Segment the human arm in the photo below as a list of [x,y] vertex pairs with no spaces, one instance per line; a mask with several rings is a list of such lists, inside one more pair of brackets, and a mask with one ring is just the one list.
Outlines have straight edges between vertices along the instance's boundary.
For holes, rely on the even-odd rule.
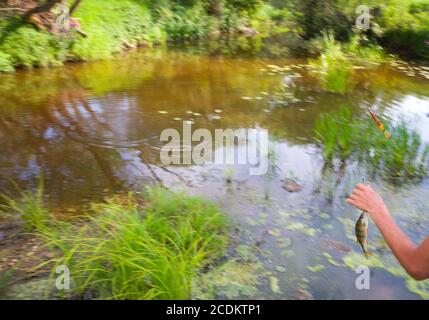
[[400,263],[410,276],[417,280],[423,280],[429,278],[429,236],[417,247],[406,234],[399,228],[390,215],[388,210],[382,198],[370,186],[366,186],[362,184],[358,184],[348,199],[347,202],[359,209],[368,213],[382,234],[385,240]]

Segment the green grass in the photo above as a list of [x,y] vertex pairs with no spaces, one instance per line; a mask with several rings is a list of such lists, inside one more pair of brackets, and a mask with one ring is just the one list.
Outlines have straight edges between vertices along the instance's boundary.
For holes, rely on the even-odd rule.
[[[47,245],[58,257],[52,261],[57,265],[67,265],[70,269],[74,293],[77,298],[89,293],[99,299],[192,299],[192,282],[202,269],[224,253],[229,240],[227,234],[229,222],[214,204],[199,198],[171,192],[158,188],[148,188],[144,197],[140,198],[133,194],[126,196],[112,198],[105,203],[94,205],[88,214],[73,223],[58,222],[52,227],[39,229],[39,235],[43,238]],[[52,281],[58,275],[52,273]]]
[[384,179],[396,184],[417,181],[427,176],[429,167],[429,146],[421,141],[419,133],[410,128],[408,123],[402,120],[398,123],[392,124],[385,120],[381,120],[392,135],[391,139],[387,140],[374,123],[369,114],[363,118],[353,117],[349,109],[345,108],[336,113],[322,114],[315,127],[316,139],[326,161],[331,162],[335,159],[355,161],[365,166],[369,173],[380,176]]
[[396,184],[408,181],[418,180],[427,176],[429,156],[429,146],[422,143],[420,136],[417,132],[408,128],[408,123],[401,122],[391,128],[393,136],[391,140],[387,141],[382,134],[378,134],[371,140],[373,145],[372,152],[370,150],[363,148],[366,160],[369,165],[370,170],[374,175],[377,170],[387,179]]
[[89,35],[85,38],[72,31],[65,35],[56,35],[46,31],[37,31],[34,26],[24,22],[18,18],[0,19],[0,72],[12,72],[16,67],[52,66],[59,65],[67,61],[86,61],[109,58],[113,55],[130,47],[136,47],[142,45],[150,46],[156,44],[162,44],[169,40],[184,42],[206,38],[219,33],[235,33],[242,27],[247,25],[257,28],[264,29],[269,24],[271,12],[267,6],[256,6],[254,10],[240,2],[231,2],[223,8],[219,16],[211,15],[208,9],[208,2],[204,1],[179,2],[175,1],[164,1],[160,3],[152,1],[116,0],[91,0],[82,2],[73,16],[80,19],[81,28]]
[[2,38],[0,45],[0,70],[5,71],[11,71],[16,67],[51,66],[58,65],[71,60],[90,60],[110,57],[114,54],[123,50],[122,46],[125,42],[132,45],[136,45],[144,41],[151,43],[161,41],[163,37],[153,25],[147,7],[130,0],[116,1],[91,0],[83,2],[74,16],[81,19],[82,29],[89,35],[86,39],[72,32],[66,35],[55,35],[47,31],[38,31],[31,25],[24,23],[19,19],[0,20],[0,34]]
[[350,61],[345,53],[341,44],[335,40],[332,33],[327,32],[323,34],[323,49],[319,58],[310,62],[316,72],[318,72],[323,87],[327,90],[334,93],[344,94],[347,91],[350,72]]
[[347,108],[343,108],[339,112],[334,114],[328,113],[322,114],[315,127],[316,138],[322,147],[325,160],[330,161],[335,157],[339,158],[342,160],[346,160],[350,157],[355,146],[356,139],[360,132],[359,128],[356,122],[352,120],[351,110]]
[[353,88],[354,65],[368,69],[376,67],[393,59],[393,57],[389,56],[380,46],[373,43],[365,38],[357,34],[352,37],[349,42],[342,43],[335,40],[333,32],[323,32],[323,38],[314,40],[314,45],[316,49],[321,51],[320,56],[316,59],[310,59],[310,65],[312,69],[318,76],[323,88],[331,93],[344,94]]
[[47,223],[50,218],[49,213],[44,204],[43,197],[44,188],[43,179],[40,178],[35,192],[29,191],[20,191],[20,197],[18,200],[6,195],[1,195],[0,198],[4,204],[0,205],[0,214],[17,219],[21,220],[26,231],[33,231],[45,228]]

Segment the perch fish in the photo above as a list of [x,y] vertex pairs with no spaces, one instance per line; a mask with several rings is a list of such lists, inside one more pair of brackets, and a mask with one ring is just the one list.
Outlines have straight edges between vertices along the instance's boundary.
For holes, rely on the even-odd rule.
[[358,242],[362,248],[364,254],[367,259],[372,255],[368,250],[368,215],[366,212],[362,212],[355,226],[355,231],[357,240],[357,244]]

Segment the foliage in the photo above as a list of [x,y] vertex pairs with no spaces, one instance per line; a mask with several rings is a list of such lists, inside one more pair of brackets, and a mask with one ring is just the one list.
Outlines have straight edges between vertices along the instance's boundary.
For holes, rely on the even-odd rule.
[[73,286],[78,297],[89,293],[100,299],[190,299],[192,295],[192,282],[200,270],[222,254],[228,242],[227,232],[228,221],[215,205],[199,198],[173,193],[160,188],[147,189],[144,200],[133,194],[109,199],[106,203],[93,205],[90,215],[84,217],[85,223],[71,223],[58,222],[56,226],[40,230],[39,234],[53,251],[59,253],[60,257],[54,261],[57,265],[68,265],[73,276]]
[[[366,36],[381,43],[394,52],[405,53],[417,58],[429,58],[429,48],[425,43],[429,30],[429,19],[428,0],[377,0],[364,4],[369,8],[371,16],[370,25],[370,30],[364,32]],[[356,13],[356,8],[363,3],[356,0],[294,0],[292,4],[292,11],[305,39],[317,38],[323,30],[334,30],[336,39],[346,42],[356,34],[355,22],[360,13]]]
[[323,146],[323,150],[324,158],[329,161],[333,159],[336,156],[344,160],[349,158],[352,152],[353,142],[358,133],[358,129],[352,120],[351,111],[347,108],[343,108],[336,114],[322,114],[319,120],[316,124],[315,130],[318,140]]
[[336,158],[346,161],[350,159],[366,165],[370,173],[379,175],[389,181],[396,184],[418,180],[427,176],[429,161],[429,146],[422,142],[419,134],[408,126],[408,123],[403,120],[396,124],[388,124],[387,120],[382,121],[387,127],[392,136],[390,140],[386,139],[371,119],[363,119],[352,117],[349,109],[344,108],[335,114],[322,114],[315,128],[316,135],[326,161],[330,162]]
[[203,7],[197,6],[188,9],[179,6],[173,10],[165,7],[158,10],[160,24],[170,39],[178,41],[193,40],[201,38],[210,32],[213,19],[207,15]]
[[352,77],[355,67],[360,68],[373,68],[394,59],[386,54],[383,48],[369,41],[366,36],[357,35],[353,36],[349,42],[345,43],[341,43],[335,40],[333,32],[323,32],[323,40],[314,40],[313,46],[320,47],[321,55],[316,59],[310,59],[310,66],[313,72],[317,73],[322,83],[322,86],[327,90],[334,93],[345,94],[351,87],[353,78]]
[[326,90],[336,93],[345,93],[347,89],[347,84],[349,76],[349,63],[347,55],[344,52],[342,46],[339,42],[336,42],[332,33],[325,33],[324,35],[323,50],[321,56],[316,60],[311,62],[311,64],[318,72],[322,81],[322,84]]
[[0,206],[1,213],[5,215],[11,215],[15,218],[19,218],[23,223],[25,231],[33,231],[45,228],[48,220],[50,219],[49,213],[44,205],[43,200],[44,185],[42,177],[40,178],[37,189],[34,193],[30,191],[20,191],[20,199],[16,200],[13,198],[6,195],[1,196],[5,204]]

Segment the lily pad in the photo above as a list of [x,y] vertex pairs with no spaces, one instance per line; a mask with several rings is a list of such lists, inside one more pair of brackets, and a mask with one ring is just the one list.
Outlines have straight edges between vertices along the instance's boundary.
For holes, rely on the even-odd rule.
[[269,277],[271,290],[274,292],[272,293],[280,294],[282,293],[278,284],[279,281],[278,278],[274,277],[275,276],[271,276]]
[[318,272],[325,269],[325,266],[321,264],[313,266],[307,266],[307,269],[310,270],[310,271],[316,273],[314,272]]

